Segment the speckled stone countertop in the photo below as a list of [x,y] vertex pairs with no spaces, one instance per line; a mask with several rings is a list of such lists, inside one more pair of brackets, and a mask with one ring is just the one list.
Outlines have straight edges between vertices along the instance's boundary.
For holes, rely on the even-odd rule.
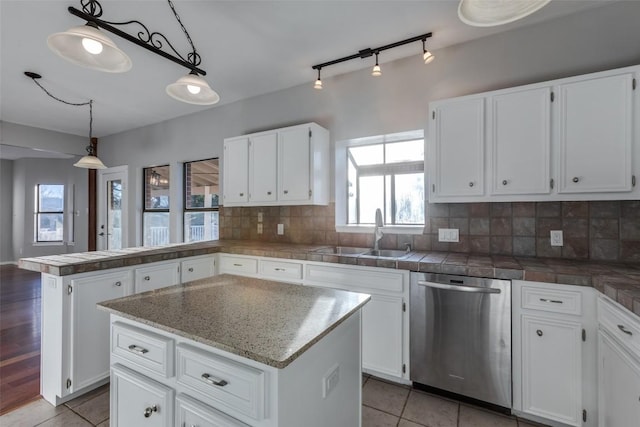
[[496,255],[479,255],[459,253],[431,252],[412,252],[398,260],[359,255],[337,255],[318,252],[327,245],[303,245],[283,243],[267,243],[252,241],[221,240],[186,244],[178,244],[159,247],[130,248],[113,251],[90,252],[34,258],[25,258],[18,261],[21,268],[63,276],[71,274],[115,268],[214,253],[218,252],[268,257],[394,268],[416,271],[453,274],[506,279],[513,279],[586,286],[592,286],[640,316],[640,264],[625,264],[545,258],[524,258]]
[[369,295],[344,291],[295,285],[230,275],[221,275],[201,280],[100,303],[97,305],[102,309],[183,337],[277,368],[284,368],[370,300]]

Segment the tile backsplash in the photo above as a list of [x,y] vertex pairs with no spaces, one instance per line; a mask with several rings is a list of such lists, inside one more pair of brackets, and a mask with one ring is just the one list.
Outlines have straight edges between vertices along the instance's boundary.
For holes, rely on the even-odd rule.
[[[422,235],[385,234],[380,244],[382,248],[404,249],[406,243],[410,243],[415,250],[430,251],[447,251],[468,253],[632,262],[640,262],[640,201],[581,201],[575,202],[455,203],[427,204],[427,222]],[[220,209],[220,236],[224,239],[244,239],[271,242],[369,247],[373,245],[373,233],[339,233],[335,231],[335,207],[333,203],[326,206],[246,207],[229,207]],[[438,242],[438,228],[459,228],[459,243]],[[562,230],[564,239],[563,247],[551,247],[550,242],[550,230]],[[263,234],[257,234],[258,212],[263,213]],[[284,224],[285,235],[276,235],[277,224]]]

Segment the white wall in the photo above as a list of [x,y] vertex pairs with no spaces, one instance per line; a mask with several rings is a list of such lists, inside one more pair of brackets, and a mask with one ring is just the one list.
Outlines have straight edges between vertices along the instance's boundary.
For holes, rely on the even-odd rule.
[[[100,157],[108,166],[126,165],[130,165],[130,180],[141,181],[141,167],[172,162],[172,178],[180,174],[178,161],[193,160],[221,156],[223,138],[251,132],[312,121],[330,129],[332,141],[424,128],[428,127],[427,110],[429,101],[632,65],[640,64],[640,24],[640,2],[623,1],[564,18],[487,37],[436,51],[436,60],[427,66],[422,64],[420,54],[382,65],[383,77],[371,78],[369,67],[360,71],[325,79],[323,91],[313,90],[311,81],[307,84],[223,106],[211,108],[198,113],[104,138],[100,142]],[[129,243],[140,242],[141,183],[132,181],[130,187],[130,225]],[[215,89],[215,78],[209,81]],[[433,29],[436,38],[438,29]]]
[[12,243],[12,215],[13,183],[13,160],[0,159],[0,263],[5,262],[14,261]]
[[74,135],[6,122],[0,121],[0,143],[19,147],[32,148],[61,153],[72,154],[84,156],[86,153],[86,147],[88,144],[88,138]]

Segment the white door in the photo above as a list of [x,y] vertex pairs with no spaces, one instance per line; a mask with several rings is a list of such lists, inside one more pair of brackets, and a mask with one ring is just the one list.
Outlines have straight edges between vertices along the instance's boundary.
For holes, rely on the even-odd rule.
[[250,202],[256,202],[275,201],[277,192],[277,134],[276,132],[252,137],[250,142],[251,148],[249,173],[250,185]]
[[403,352],[403,309],[403,300],[399,297],[372,295],[370,301],[363,307],[362,330],[362,360],[363,368],[373,370],[396,377],[402,377]]
[[295,201],[306,202],[311,198],[310,191],[310,130],[308,126],[300,126],[279,132],[278,150],[279,190],[278,199],[284,201]]
[[98,215],[97,246],[98,250],[110,250],[128,247],[128,165],[98,170]]
[[224,141],[223,170],[223,204],[232,203],[240,203],[248,201],[248,187],[249,145],[249,139],[245,137],[234,139]]

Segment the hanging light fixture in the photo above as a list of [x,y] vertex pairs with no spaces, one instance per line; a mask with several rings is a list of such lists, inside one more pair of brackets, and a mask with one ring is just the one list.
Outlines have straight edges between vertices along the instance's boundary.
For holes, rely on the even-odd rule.
[[63,104],[74,106],[82,106],[89,105],[89,145],[85,148],[88,154],[75,163],[74,166],[82,168],[93,169],[105,169],[106,167],[102,161],[97,157],[94,143],[92,135],[93,115],[92,110],[93,100],[89,100],[88,102],[78,103],[74,103],[66,101],[55,96],[42,86],[38,80],[42,77],[40,74],[28,71],[23,73],[28,77],[50,97]]
[[321,67],[318,67],[317,70],[318,72],[317,79],[314,84],[314,89],[320,90],[324,87],[323,86],[320,73],[321,73]]
[[428,64],[432,62],[435,58],[435,57],[431,52],[426,49],[426,38],[422,39],[423,49],[423,58],[424,64]]
[[458,15],[461,21],[471,26],[486,27],[501,25],[509,23],[523,18],[539,10],[552,0],[529,0],[525,1],[499,0],[461,0],[458,7]]
[[320,70],[324,67],[358,58],[362,59],[370,57],[375,54],[376,58],[376,62],[371,74],[376,77],[382,75],[381,68],[378,62],[378,54],[382,51],[404,45],[421,40],[423,43],[423,59],[426,64],[430,63],[435,57],[425,49],[425,45],[426,39],[432,37],[432,33],[430,32],[418,36],[403,40],[376,48],[367,48],[359,51],[358,53],[319,64],[313,65],[311,68],[318,71],[318,77],[314,85],[314,89],[322,89],[322,82],[320,78]]
[[378,56],[379,52],[375,52],[376,61],[371,74],[372,76],[377,77],[382,75],[381,69],[378,63]]
[[[75,64],[105,72],[123,72],[131,69],[131,60],[100,29],[113,33],[133,43],[189,69],[189,74],[166,86],[166,92],[173,98],[183,102],[199,105],[213,105],[220,100],[219,95],[211,88],[203,77],[207,73],[199,67],[201,59],[188,32],[179,17],[171,0],[167,1],[191,48],[185,59],[162,33],[149,30],[141,21],[112,22],[101,19],[104,10],[97,0],[81,0],[82,11],[72,7],[67,8],[70,13],[87,21],[86,25],[72,28],[66,32],[53,34],[48,39],[48,45],[57,54]],[[126,25],[137,25],[141,27],[136,33],[137,38],[118,28]]]

